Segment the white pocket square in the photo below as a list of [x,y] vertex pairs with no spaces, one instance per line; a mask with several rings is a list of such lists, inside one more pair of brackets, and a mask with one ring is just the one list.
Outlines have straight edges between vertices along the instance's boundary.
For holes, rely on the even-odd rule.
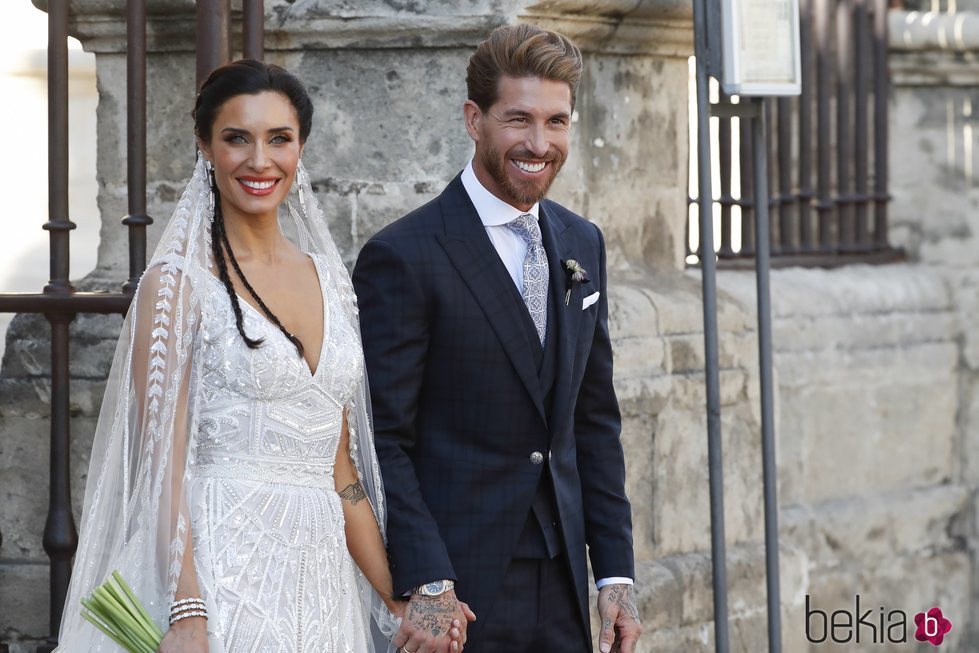
[[583,298],[582,306],[582,310],[586,309],[593,304],[598,301],[600,294],[599,290]]

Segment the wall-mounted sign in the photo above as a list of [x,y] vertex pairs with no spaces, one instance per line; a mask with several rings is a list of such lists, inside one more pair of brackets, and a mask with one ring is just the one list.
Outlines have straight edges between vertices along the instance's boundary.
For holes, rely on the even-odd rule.
[[721,83],[725,92],[732,95],[753,96],[774,96],[799,95],[801,91],[800,45],[798,0],[721,0],[722,46],[723,73]]

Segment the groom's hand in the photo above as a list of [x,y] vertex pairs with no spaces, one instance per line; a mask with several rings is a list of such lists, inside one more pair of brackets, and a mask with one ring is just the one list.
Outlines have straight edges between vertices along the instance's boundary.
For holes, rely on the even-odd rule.
[[598,604],[599,615],[602,623],[599,639],[601,653],[634,653],[636,643],[642,631],[638,611],[635,604],[633,586],[626,584],[611,584],[605,586],[599,591]]
[[453,590],[449,590],[440,595],[432,597],[413,594],[410,599],[399,629],[393,641],[395,646],[408,653],[456,653],[461,651],[466,639],[466,629],[472,613],[459,602]]

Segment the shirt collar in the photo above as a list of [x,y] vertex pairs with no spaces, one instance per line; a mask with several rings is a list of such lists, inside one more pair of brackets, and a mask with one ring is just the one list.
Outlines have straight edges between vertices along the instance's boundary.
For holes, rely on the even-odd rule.
[[533,215],[535,219],[539,219],[539,203],[534,203],[528,211],[522,211],[508,204],[494,195],[482,185],[474,173],[471,159],[461,176],[461,180],[467,193],[475,207],[483,225],[487,227],[503,225],[526,213]]

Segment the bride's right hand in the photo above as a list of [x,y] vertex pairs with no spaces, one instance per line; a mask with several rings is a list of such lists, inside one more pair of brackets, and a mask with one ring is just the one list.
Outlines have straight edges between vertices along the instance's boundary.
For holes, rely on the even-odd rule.
[[157,653],[208,653],[207,628],[206,619],[199,617],[191,617],[181,620],[172,625],[163,637]]

